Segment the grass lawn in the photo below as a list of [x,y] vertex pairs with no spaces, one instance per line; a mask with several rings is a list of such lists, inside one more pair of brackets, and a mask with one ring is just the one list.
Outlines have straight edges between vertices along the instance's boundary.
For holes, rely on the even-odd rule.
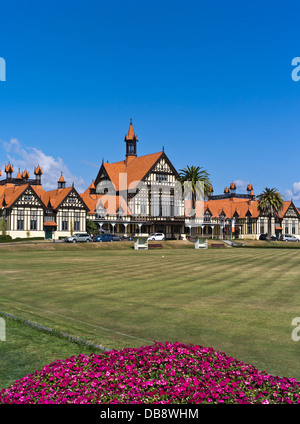
[[[137,347],[143,345],[152,344],[154,340],[197,344],[223,351],[228,355],[253,365],[272,374],[300,379],[298,363],[300,344],[291,340],[292,319],[300,315],[300,292],[298,287],[300,279],[300,251],[296,249],[227,248],[221,249],[195,250],[190,243],[165,243],[163,250],[133,251],[131,243],[116,243],[83,245],[49,244],[18,246],[1,246],[0,279],[0,310],[109,348]],[[15,364],[19,353],[27,346],[24,356],[30,357],[32,341],[22,337],[12,341],[8,332],[6,342],[0,342],[1,362]],[[39,351],[47,351],[55,342],[54,337],[49,336],[49,343],[40,342]],[[10,380],[0,366],[0,382]],[[69,352],[57,349],[57,357],[70,356]],[[35,369],[41,369],[41,363],[37,357]],[[45,358],[47,364],[54,359],[50,354],[49,359]],[[12,380],[16,377],[11,364]],[[24,376],[29,370],[24,365]],[[38,339],[42,335],[35,330]],[[32,356],[32,365],[36,362]],[[63,342],[59,338],[58,345]]]
[[8,387],[15,381],[20,379],[25,375],[33,373],[36,370],[40,370],[46,365],[58,359],[62,360],[81,353],[87,354],[101,352],[101,350],[90,348],[81,344],[75,343],[36,329],[21,322],[5,318],[6,330],[6,342],[0,342],[0,388],[4,388]]

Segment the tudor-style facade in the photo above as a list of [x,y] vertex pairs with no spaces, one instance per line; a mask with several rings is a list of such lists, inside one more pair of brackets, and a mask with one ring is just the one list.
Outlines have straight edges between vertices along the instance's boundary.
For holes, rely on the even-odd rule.
[[0,205],[2,209],[2,214],[1,219],[5,219],[6,229],[6,234],[13,238],[37,237],[56,240],[70,235],[75,232],[86,232],[86,217],[88,209],[82,198],[73,186],[69,187],[65,187],[65,182],[62,175],[58,181],[57,189],[49,191],[45,191],[42,186],[41,181],[42,170],[39,166],[34,170],[35,178],[30,180],[28,171],[18,172],[17,177],[13,178],[13,168],[10,164],[5,167],[6,174],[6,178],[0,181]]
[[[126,155],[123,161],[113,163],[103,162],[95,179],[89,188],[81,195],[85,202],[90,208],[88,217],[98,223],[101,229],[107,230],[123,234],[162,232],[169,238],[178,238],[184,234],[184,215],[182,198],[175,195],[178,184],[178,173],[164,151],[142,156],[137,156],[137,138],[133,129],[132,122],[130,122],[129,129],[125,137],[126,147]],[[106,209],[104,202],[108,205]]]
[[[126,153],[124,161],[111,163],[103,161],[96,178],[81,196],[89,208],[88,217],[98,223],[101,230],[117,233],[121,235],[131,235],[139,233],[163,232],[167,238],[178,238],[188,236],[191,230],[191,222],[187,215],[187,207],[182,192],[177,195],[178,187],[178,173],[164,151],[138,157],[137,152],[137,139],[131,121],[128,132],[125,136]],[[223,195],[214,195],[213,190],[201,209],[201,213],[197,215],[195,233],[199,235],[222,238],[227,237],[253,238],[258,239],[261,233],[267,233],[268,217],[259,212],[257,203],[251,183],[247,188],[246,193],[242,194],[237,193],[236,185],[232,182],[224,191]],[[288,232],[300,237],[300,214],[292,201],[284,203],[284,209],[272,221],[272,233],[278,235]]]
[[[269,217],[258,210],[258,201],[255,197],[252,186],[250,183],[247,188],[247,194],[237,194],[236,189],[232,185],[230,188],[226,187],[223,195],[211,195],[208,200],[204,202],[204,215],[203,220],[199,219],[198,226],[196,232],[198,234],[202,234],[207,237],[254,239],[259,239],[260,234],[266,234],[268,230],[268,225]],[[292,201],[284,201],[284,207],[276,216],[271,219],[271,233],[279,238],[281,234],[292,234],[300,239],[300,212]]]
[[[40,237],[52,239],[63,238],[73,233],[86,231],[86,218],[91,219],[98,224],[99,229],[127,236],[139,233],[163,232],[167,238],[177,238],[189,236],[191,229],[187,201],[182,194],[177,171],[164,151],[141,156],[137,155],[137,139],[131,121],[128,132],[125,136],[126,152],[124,160],[112,163],[102,161],[98,174],[84,193],[79,194],[74,187],[66,187],[66,182],[61,174],[55,190],[44,191],[41,180],[43,172],[39,165],[34,171],[34,178],[30,178],[28,170],[19,171],[14,178],[14,170],[11,164],[5,166],[6,178],[0,180],[0,207],[2,211],[1,219],[6,220],[6,233],[13,238]],[[252,185],[248,185],[246,194],[237,194],[235,184],[231,183],[221,195],[214,195],[212,187],[209,198],[203,202],[200,213],[196,214],[196,234],[208,237],[229,238],[233,237],[259,239],[260,234],[267,232],[268,218],[259,212]],[[294,234],[300,238],[300,212],[292,201],[285,201],[283,210],[272,220],[272,233],[278,237],[282,234]]]

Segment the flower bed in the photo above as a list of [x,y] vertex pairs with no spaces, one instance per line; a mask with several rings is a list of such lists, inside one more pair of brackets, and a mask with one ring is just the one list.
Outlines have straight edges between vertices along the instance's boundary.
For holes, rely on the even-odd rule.
[[168,343],[162,344],[157,342],[152,345],[134,349],[114,350],[102,354],[81,355],[64,360],[59,360],[15,382],[11,387],[0,391],[0,403],[36,404],[58,404],[77,403],[81,404],[102,403],[145,404],[152,403],[169,404],[192,403],[233,403],[238,404],[261,403],[300,403],[300,383],[293,379],[281,378],[259,371],[254,367],[237,360],[211,348],[177,343]]

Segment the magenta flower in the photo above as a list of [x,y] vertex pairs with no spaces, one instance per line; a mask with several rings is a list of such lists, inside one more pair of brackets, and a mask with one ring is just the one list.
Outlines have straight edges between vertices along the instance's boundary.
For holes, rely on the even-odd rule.
[[213,349],[178,343],[157,343],[132,349],[116,350],[99,354],[83,355],[53,362],[42,369],[17,381],[11,387],[0,390],[0,404],[33,404],[63,404],[72,403],[89,404],[93,403],[100,404],[143,404],[156,403],[169,404],[192,403],[229,403],[244,404],[257,403],[261,404],[278,403],[284,404],[293,403],[300,403],[300,383],[292,379],[275,377]]

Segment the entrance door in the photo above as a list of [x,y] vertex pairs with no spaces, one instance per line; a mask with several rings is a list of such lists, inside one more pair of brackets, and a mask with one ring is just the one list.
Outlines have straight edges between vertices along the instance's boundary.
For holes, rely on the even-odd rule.
[[52,237],[53,229],[50,227],[45,227],[45,239],[52,239]]

